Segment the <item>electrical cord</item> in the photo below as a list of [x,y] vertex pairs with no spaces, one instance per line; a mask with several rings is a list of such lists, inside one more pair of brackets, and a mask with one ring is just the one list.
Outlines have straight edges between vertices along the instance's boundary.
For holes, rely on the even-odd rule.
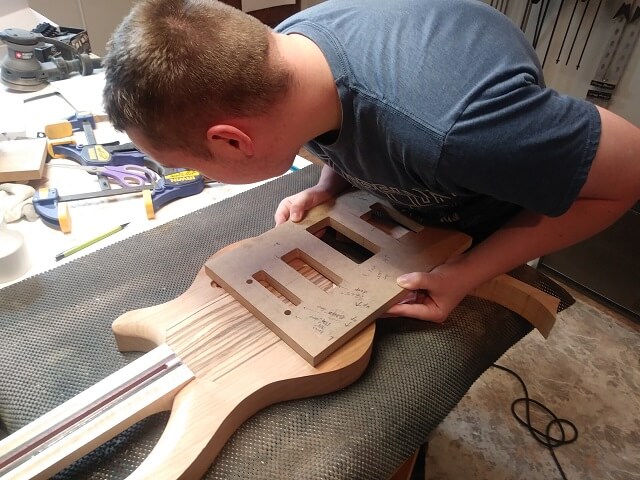
[[[555,449],[561,446],[570,444],[576,441],[578,437],[578,431],[575,425],[569,420],[558,418],[550,409],[540,402],[530,398],[526,385],[520,376],[512,370],[497,364],[493,364],[492,366],[508,373],[515,377],[520,383],[524,392],[524,397],[518,398],[513,401],[511,405],[511,412],[515,419],[522,425],[527,428],[535,440],[549,449],[551,455],[563,480],[568,480],[555,453]],[[552,418],[543,431],[533,426],[531,420],[531,405],[533,404]],[[525,418],[523,419],[516,411],[516,405],[521,404],[522,402],[525,406]],[[560,438],[556,438],[550,435],[551,429],[555,426],[560,430]],[[564,427],[567,427],[573,431],[572,436],[568,437]]]

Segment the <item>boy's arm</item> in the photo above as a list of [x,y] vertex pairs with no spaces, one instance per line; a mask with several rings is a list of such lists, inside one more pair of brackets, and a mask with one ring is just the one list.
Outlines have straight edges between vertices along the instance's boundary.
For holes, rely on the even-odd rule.
[[607,110],[599,109],[602,122],[602,132],[597,152],[587,179],[576,200],[567,212],[557,217],[548,217],[528,211],[523,211],[508,223],[470,251],[428,272],[416,272],[401,276],[397,283],[410,290],[427,290],[427,295],[422,303],[396,305],[390,309],[389,315],[406,316],[439,322],[444,321],[450,312],[468,292],[485,281],[510,270],[528,261],[576,243],[593,235],[609,226],[633,206],[640,197],[640,129]]

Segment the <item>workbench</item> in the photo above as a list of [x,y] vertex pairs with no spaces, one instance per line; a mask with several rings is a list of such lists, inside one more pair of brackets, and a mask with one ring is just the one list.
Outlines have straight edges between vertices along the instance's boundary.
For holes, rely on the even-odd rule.
[[[122,313],[172,300],[185,291],[209,256],[228,244],[263,233],[273,227],[273,213],[280,199],[316,183],[320,167],[312,165],[256,186],[208,186],[202,194],[178,200],[159,211],[156,220],[146,220],[143,207],[135,197],[113,201],[94,201],[72,208],[73,233],[66,235],[38,223],[9,225],[25,234],[34,266],[25,276],[0,289],[0,325],[3,343],[0,353],[0,426],[4,435],[16,430],[139,357],[137,353],[118,353],[110,325]],[[363,376],[350,387],[321,397],[285,402],[269,407],[248,420],[230,439],[205,478],[272,479],[387,479],[424,442],[480,375],[507,350],[532,330],[523,318],[489,301],[468,297],[456,309],[443,325],[404,319],[379,320],[371,360]],[[71,466],[56,478],[123,478],[132,472],[154,445],[167,422],[167,414],[158,414],[140,422]],[[131,226],[106,241],[56,264],[53,256],[80,240],[125,221],[131,221]],[[58,82],[55,88],[69,88],[69,99],[81,109],[97,111],[96,96],[76,95],[80,84],[99,90],[100,76]],[[514,275],[561,298],[563,309],[573,301],[560,287],[525,266]],[[58,173],[47,170],[47,181],[53,182]]]
[[[40,220],[29,222],[24,219],[7,225],[7,229],[22,233],[27,248],[30,266],[23,275],[4,283],[0,279],[0,288],[35,274],[49,269],[102,248],[120,239],[129,237],[259,185],[231,185],[211,183],[200,194],[178,200],[168,204],[158,211],[155,219],[147,219],[141,194],[130,194],[98,199],[89,199],[68,203],[72,225],[71,233],[65,234],[48,227]],[[100,115],[103,111],[102,98],[103,75],[98,73],[91,76],[82,77],[78,75],[66,80],[55,82],[39,92],[29,93],[9,92],[0,85],[0,110],[2,114],[1,128],[24,132],[25,136],[36,137],[39,132],[43,132],[46,125],[62,121],[76,112],[59,96],[52,96],[24,102],[24,100],[50,93],[59,92],[78,110]],[[51,159],[45,165],[44,174],[41,180],[28,183],[35,188],[56,187],[60,195],[68,195],[91,192],[100,190],[97,177],[74,167],[79,164],[68,159]],[[56,254],[80,244],[126,222],[130,222],[126,229],[75,254],[71,257],[55,262]],[[120,142],[126,144],[129,140],[125,134],[115,131],[108,122],[98,122],[94,133],[98,143]],[[297,156],[294,164],[299,169],[311,163]],[[82,131],[73,135],[79,145],[86,141]]]

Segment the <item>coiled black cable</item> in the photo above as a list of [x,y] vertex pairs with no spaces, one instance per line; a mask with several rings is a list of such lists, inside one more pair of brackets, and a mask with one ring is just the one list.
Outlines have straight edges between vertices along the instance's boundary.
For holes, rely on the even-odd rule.
[[[511,411],[514,417],[520,424],[527,428],[535,440],[544,446],[548,448],[553,459],[563,480],[567,480],[565,473],[555,453],[555,448],[575,442],[578,437],[578,431],[575,425],[571,421],[557,417],[550,409],[540,402],[530,398],[526,385],[520,376],[512,370],[497,364],[493,364],[492,366],[513,375],[520,383],[524,392],[524,397],[518,398],[513,401],[511,405]],[[543,431],[533,426],[531,420],[531,405],[533,404],[552,418]],[[516,405],[524,403],[525,409],[525,418],[523,419],[516,411]],[[551,429],[555,426],[560,430],[560,438],[551,437]],[[567,427],[572,436],[568,436],[565,427]]]

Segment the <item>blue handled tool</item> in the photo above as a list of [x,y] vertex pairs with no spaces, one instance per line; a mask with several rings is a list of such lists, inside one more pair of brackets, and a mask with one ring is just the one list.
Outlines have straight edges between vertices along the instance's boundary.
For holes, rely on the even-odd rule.
[[90,166],[59,164],[50,165],[50,167],[66,168],[82,170],[95,175],[100,179],[100,185],[102,190],[107,190],[111,188],[111,182],[123,187],[138,186],[146,184],[153,184],[159,180],[160,175],[154,171],[146,167],[137,165],[108,166]]
[[165,167],[136,148],[132,143],[103,145],[78,145],[72,140],[66,139],[61,143],[49,142],[48,146],[49,154],[54,158],[66,158],[74,161],[84,166],[96,167],[134,165],[145,167],[152,170],[162,176],[179,171],[185,170],[180,168],[174,169]]
[[60,196],[56,188],[44,188],[36,191],[33,198],[34,208],[46,225],[60,230],[66,233],[71,232],[71,220],[66,205],[60,205],[66,202],[125,194],[142,192],[147,215],[150,219],[155,217],[155,212],[168,203],[178,198],[186,197],[200,193],[204,188],[205,181],[203,177],[198,171],[185,169],[172,169],[164,175],[160,175],[159,180],[153,184],[76,194],[65,196]]
[[51,124],[45,126],[44,132],[48,139],[55,140],[72,136],[74,132],[83,131],[85,135],[87,145],[93,145],[97,143],[95,138],[94,131],[97,122],[108,120],[107,115],[95,115],[89,112],[83,112],[75,111],[77,112],[65,120],[57,123]]
[[142,152],[135,149],[131,149],[122,151],[122,145],[78,145],[68,139],[60,143],[53,141],[48,141],[48,149],[49,155],[53,158],[66,158],[85,166],[105,166],[110,165],[114,166],[131,165],[145,166],[149,161]]
[[71,116],[66,119],[72,125],[72,131],[76,131],[85,130],[85,126],[87,125],[94,130],[96,127],[96,122],[104,121],[109,118],[105,115],[95,115],[90,112],[77,112]]

